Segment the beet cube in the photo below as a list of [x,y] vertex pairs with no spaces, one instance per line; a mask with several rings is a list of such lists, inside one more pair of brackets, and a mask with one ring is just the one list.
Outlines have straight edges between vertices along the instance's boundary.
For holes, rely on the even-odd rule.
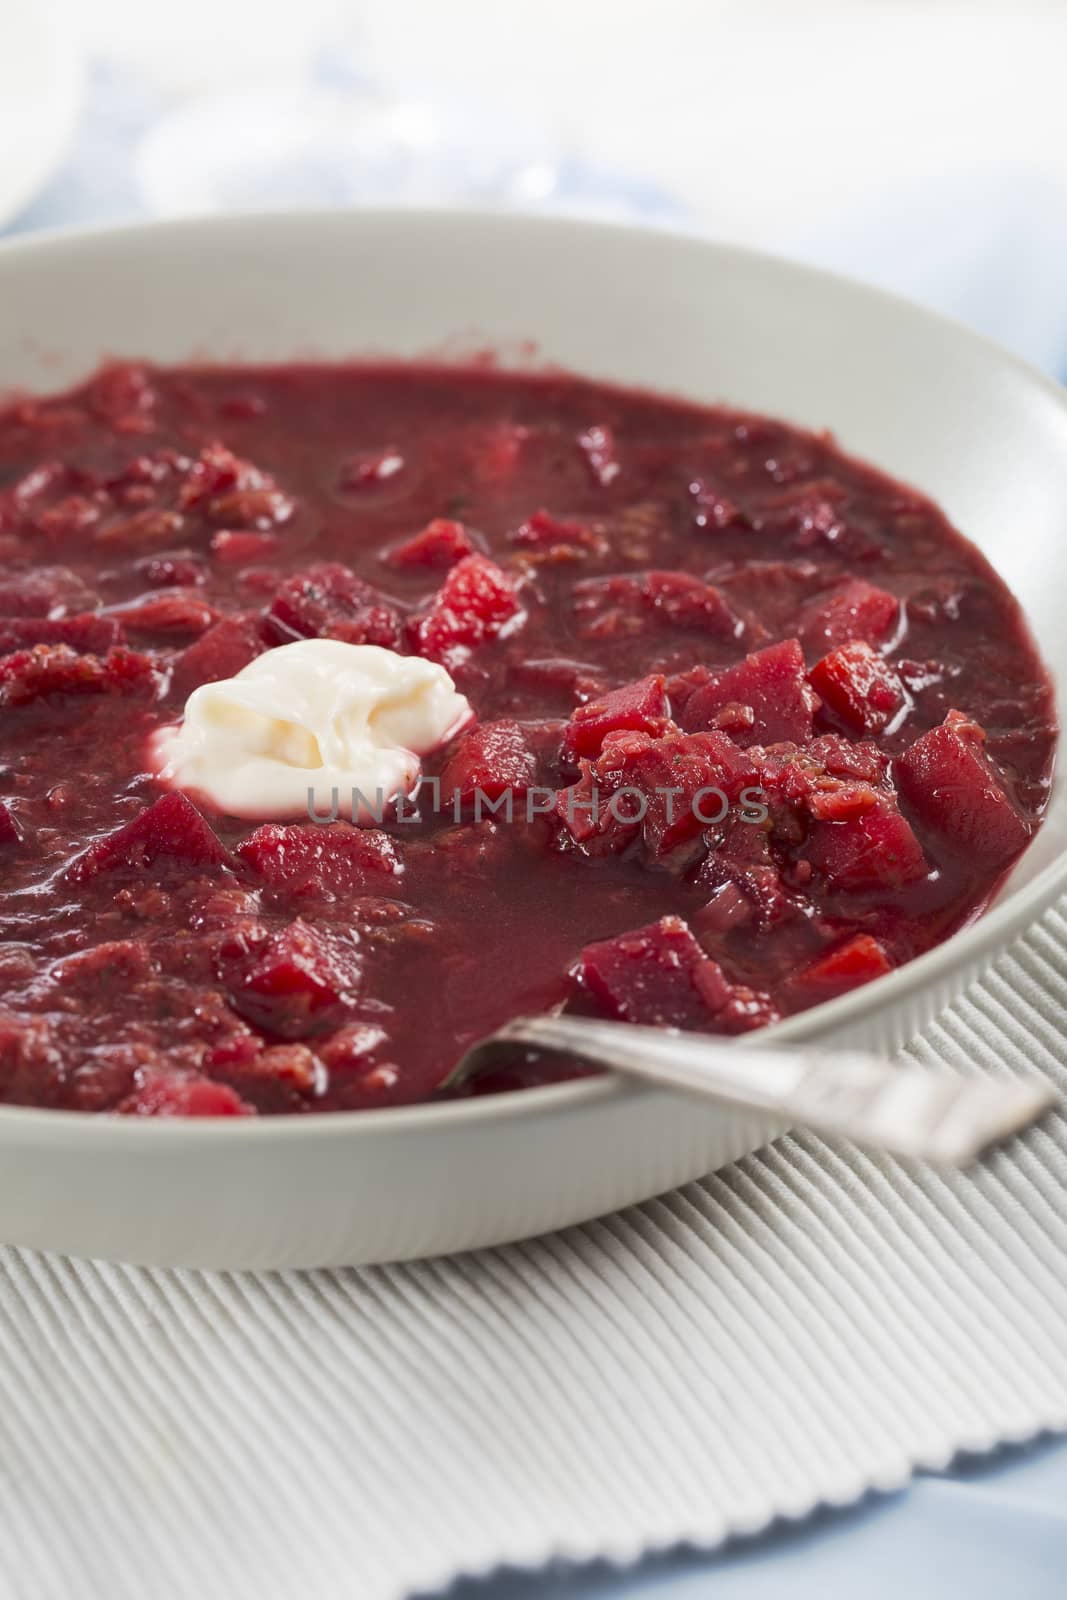
[[618,732],[607,735],[600,755],[594,762],[582,761],[580,783],[557,794],[556,813],[573,839],[588,848],[598,839],[608,850],[621,850],[640,833],[646,854],[655,861],[724,818],[725,812],[756,779],[755,765],[724,733],[670,734],[656,740],[641,732]]
[[380,830],[364,829],[340,820],[327,824],[264,824],[255,831],[236,848],[235,855],[248,865],[272,892],[292,898],[307,897],[330,900],[381,891],[386,882],[399,876],[403,865],[393,841]]
[[37,645],[65,645],[79,653],[105,654],[122,641],[122,627],[114,617],[106,617],[96,613],[85,613],[53,620],[43,617],[0,617],[0,654],[31,648]]
[[879,746],[870,741],[856,742],[836,734],[824,734],[813,740],[804,752],[806,761],[821,767],[825,773],[841,779],[857,780],[874,786],[885,785],[889,768],[889,758]]
[[116,1106],[117,1113],[125,1115],[169,1117],[207,1117],[256,1115],[255,1108],[242,1100],[232,1087],[199,1075],[161,1072],[150,1075],[143,1086]]
[[569,759],[599,754],[606,734],[622,730],[641,731],[657,737],[669,730],[670,712],[663,674],[654,674],[610,691],[598,699],[577,708],[563,731],[563,749]]
[[317,563],[287,579],[276,592],[266,619],[267,625],[277,642],[289,642],[296,638],[322,637],[395,648],[400,640],[400,618],[396,609],[372,586],[342,563]]
[[294,509],[293,501],[280,490],[272,477],[251,463],[239,458],[223,444],[216,442],[204,447],[188,471],[179,493],[179,509],[185,512],[195,512],[220,526],[266,530],[289,519]]
[[179,554],[162,554],[141,558],[134,564],[137,572],[151,588],[170,588],[193,589],[206,582],[207,570],[203,563],[196,558]]
[[264,649],[252,622],[237,616],[228,616],[221,619],[184,650],[175,660],[171,688],[185,697],[202,684],[219,681],[236,675]]
[[882,732],[906,704],[906,692],[894,668],[863,640],[853,640],[833,650],[811,669],[810,681],[828,709],[841,721],[862,734],[875,735]]
[[862,579],[850,578],[831,594],[813,603],[803,615],[800,636],[808,653],[820,658],[840,646],[855,640],[863,641],[873,646],[883,644],[898,628],[901,612],[900,602],[894,595]]
[[133,433],[144,431],[152,425],[148,419],[156,404],[156,395],[150,378],[145,369],[130,363],[108,363],[91,381],[87,390],[87,397],[92,411],[117,431]]
[[629,758],[621,775],[624,786],[636,788],[645,798],[646,804],[641,829],[644,850],[655,861],[723,819],[728,807],[737,801],[744,787],[755,783],[755,769],[730,738],[720,732],[674,734],[649,742]]
[[120,608],[118,614],[124,626],[130,630],[170,635],[202,634],[217,617],[214,609],[198,592],[169,587],[164,592],[147,595]]
[[666,679],[665,688],[674,721],[681,726],[685,722],[684,714],[689,701],[697,691],[711,682],[714,676],[710,669],[702,665],[698,665],[684,671],[673,674]]
[[869,934],[858,934],[818,958],[793,976],[788,987],[811,1000],[824,1000],[852,989],[891,972],[892,965],[882,945]]
[[[110,651],[102,660],[102,688],[105,693],[155,697],[164,685],[164,676],[151,655],[118,646]],[[96,659],[84,656],[84,660]]]
[[461,806],[468,807],[476,801],[476,790],[493,802],[509,792],[520,796],[536,781],[537,761],[522,730],[516,722],[508,719],[478,725],[465,735],[443,770],[440,782],[441,808],[451,810],[458,795]]
[[240,566],[267,559],[279,549],[281,542],[277,534],[265,531],[223,529],[213,535],[210,546],[213,557],[227,565]]
[[693,881],[716,890],[710,902],[691,918],[700,935],[744,922],[757,922],[761,930],[770,929],[800,914],[797,899],[786,889],[771,844],[771,838],[767,827],[738,814],[729,820],[720,834],[708,835],[712,845],[696,870]]
[[270,940],[242,972],[226,974],[226,981],[234,1008],[256,1026],[283,1039],[297,1039],[339,1026],[344,1021],[358,989],[362,969],[357,948],[352,940],[296,920]]
[[68,646],[42,644],[0,658],[0,706],[21,706],[50,695],[95,695],[126,694],[156,696],[165,681],[151,657],[117,646],[104,657],[79,653]]
[[416,653],[446,665],[462,662],[470,651],[498,636],[507,625],[523,614],[513,581],[498,565],[483,555],[475,554],[463,558],[450,570],[441,587],[421,616],[411,619],[411,641]]
[[467,529],[460,522],[443,518],[435,518],[420,532],[388,551],[384,558],[388,564],[397,568],[447,568],[476,553],[476,546]]
[[104,993],[120,990],[127,995],[136,984],[150,977],[153,969],[149,948],[142,939],[112,940],[66,956],[52,968],[51,978],[64,988],[78,990],[92,994],[98,1002]]
[[732,990],[720,967],[704,953],[684,920],[668,915],[652,925],[587,946],[580,956],[579,974],[584,987],[607,1015],[632,1023],[693,1029],[710,1026],[714,1017],[728,1002]]
[[539,550],[551,550],[555,548],[592,551],[600,555],[607,549],[604,535],[578,520],[558,517],[542,508],[536,511],[511,534],[510,539],[514,544]]
[[198,866],[213,867],[229,865],[230,857],[222,843],[187,797],[178,791],[163,796],[122,827],[97,839],[67,867],[63,877],[69,883],[83,882],[101,873],[124,867],[142,868],[160,857],[170,857]]
[[301,1110],[323,1090],[328,1076],[322,1064],[307,1045],[295,1042],[276,1043],[264,1049],[253,1036],[240,1040],[241,1048],[232,1052],[231,1060],[216,1060],[217,1051],[211,1052],[206,1064],[213,1074],[223,1079],[239,1093],[251,1095],[262,1113],[281,1113]]
[[706,631],[725,637],[739,638],[745,625],[732,609],[718,588],[686,573],[653,571],[646,575],[643,586],[643,596],[647,604],[657,616],[673,627]]
[[643,574],[618,574],[586,579],[574,586],[574,606],[582,635],[592,638],[631,637],[659,626],[710,634],[734,640],[742,636],[745,625],[718,588],[691,574],[674,571],[650,571]]
[[895,778],[900,794],[921,825],[936,835],[942,844],[987,866],[1005,865],[1026,846],[1031,830],[1015,808],[984,747],[985,735],[981,727],[959,712],[950,711],[943,724],[922,735],[895,763]]
[[0,612],[9,617],[62,617],[72,610],[85,610],[94,603],[95,597],[83,581],[72,569],[62,566],[40,566],[26,572],[6,574],[0,584]]
[[926,876],[929,868],[921,847],[910,825],[901,814],[892,795],[883,792],[874,794],[873,804],[857,800],[852,814],[841,820],[814,820],[802,854],[833,890],[895,889]]
[[692,922],[699,934],[713,941],[726,935],[732,930],[752,923],[755,918],[755,907],[740,885],[727,877],[715,889],[711,898],[704,907],[691,915]]
[[680,721],[687,732],[716,727],[716,719],[736,705],[751,708],[752,719],[733,718],[729,731],[738,744],[769,744],[785,741],[804,743],[811,739],[814,697],[806,679],[803,653],[798,640],[788,639],[746,656],[739,664],[712,676],[688,696]]
[[733,986],[730,998],[725,1006],[715,1015],[715,1031],[730,1035],[737,1035],[768,1026],[781,1019],[781,1013],[769,995],[761,991],[739,984]]
[[706,955],[682,918],[667,916],[648,926],[584,948],[577,972],[586,991],[608,1016],[636,1024],[706,1030],[735,1035],[778,1019],[778,1011],[766,995],[729,981],[719,964]]

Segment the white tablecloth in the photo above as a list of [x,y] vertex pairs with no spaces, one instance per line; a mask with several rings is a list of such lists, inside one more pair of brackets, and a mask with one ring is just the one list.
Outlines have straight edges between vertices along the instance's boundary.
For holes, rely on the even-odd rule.
[[[6,1251],[0,1281],[0,1566],[19,1600],[188,1596],[384,1600],[435,1589],[457,1575],[563,1557],[624,1562],[684,1540],[707,1548],[731,1535],[904,1483],[917,1467],[944,1465],[956,1453],[1067,1426],[1067,1119],[1058,1114],[968,1175],[946,1176],[791,1137],[718,1175],[640,1208],[533,1243],[442,1261],[377,1269],[262,1276],[148,1272]],[[913,1056],[971,1071],[1045,1070],[1067,1091],[1062,1025],[1067,992],[1067,915],[1057,907],[912,1048]]]

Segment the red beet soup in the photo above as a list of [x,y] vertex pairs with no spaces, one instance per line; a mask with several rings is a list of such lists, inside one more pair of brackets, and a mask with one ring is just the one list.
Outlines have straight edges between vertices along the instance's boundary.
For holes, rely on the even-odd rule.
[[[933,946],[981,911],[1039,823],[1048,794],[1057,727],[1049,682],[1013,596],[931,502],[797,427],[558,376],[377,365],[159,370],[118,364],[62,397],[16,400],[0,413],[0,1100],[15,1103],[140,1114],[259,1114],[375,1107],[430,1099],[468,1044],[516,1014],[557,1006],[637,1022],[737,1035],[877,978]],[[228,817],[160,783],[147,756],[153,731],[180,721],[187,697],[201,684],[234,676],[263,652],[315,636],[423,656],[446,667],[477,719],[426,760],[420,791],[378,824]],[[567,1075],[567,1065],[527,1056],[472,1089],[516,1087]]]

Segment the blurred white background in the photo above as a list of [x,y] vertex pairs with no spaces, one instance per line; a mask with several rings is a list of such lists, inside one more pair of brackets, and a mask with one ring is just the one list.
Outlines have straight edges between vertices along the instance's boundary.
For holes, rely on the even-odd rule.
[[[169,8],[136,0],[85,0],[67,19],[88,68],[79,135],[66,166],[19,221],[21,225],[282,204],[420,203],[513,205],[584,212],[693,227],[851,272],[952,312],[1054,372],[1067,371],[1067,4],[1060,0],[471,0],[190,0]],[[0,0],[0,20],[13,15],[23,0]]]

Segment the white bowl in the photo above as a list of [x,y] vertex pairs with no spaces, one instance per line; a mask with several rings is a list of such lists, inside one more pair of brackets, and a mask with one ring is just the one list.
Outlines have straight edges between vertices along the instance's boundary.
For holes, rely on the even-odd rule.
[[[929,493],[988,556],[1020,598],[1056,682],[1067,677],[1067,631],[1060,611],[1067,578],[1067,394],[993,346],[912,306],[825,274],[687,237],[570,221],[401,211],[200,220],[30,239],[0,249],[0,387],[53,388],[84,375],[105,352],[176,362],[192,357],[267,359],[440,352],[450,338],[520,352],[534,338],[538,358],[593,376],[722,402],[834,430],[842,446]],[[604,1078],[442,1106],[250,1121],[142,1121],[0,1107],[0,1238],[13,1243],[145,1263],[227,1267],[303,1266],[387,1260],[490,1244],[584,1220],[704,1174],[756,1147],[777,1130],[772,1124]],[[1057,783],[1045,824],[992,909],[975,924],[897,973],[776,1027],[779,1040],[826,1036],[891,1050],[930,1018],[1067,884],[1067,793]]]

